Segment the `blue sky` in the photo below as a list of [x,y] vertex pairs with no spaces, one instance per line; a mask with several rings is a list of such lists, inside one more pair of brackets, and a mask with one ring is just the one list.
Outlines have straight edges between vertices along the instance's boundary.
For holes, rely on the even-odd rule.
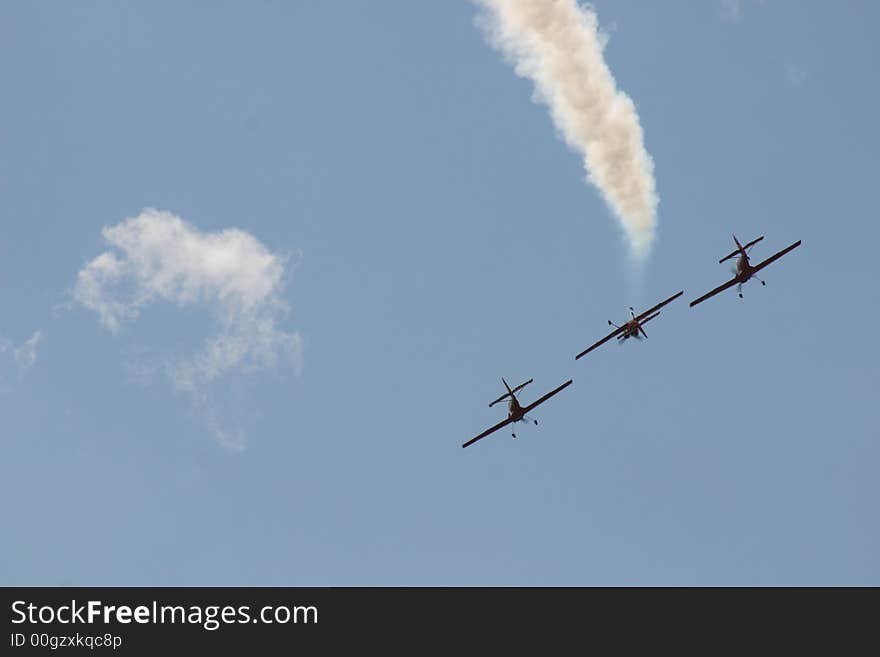
[[[596,189],[585,182],[581,159],[558,138],[546,109],[473,24],[477,9],[468,2],[414,3],[401,0],[375,3],[5,3],[0,10],[0,219],[0,407],[5,454],[0,466],[0,497],[6,530],[0,551],[0,583],[42,585],[441,585],[880,584],[877,398],[880,380],[875,339],[878,151],[877,3],[763,2],[594,2],[609,41],[604,56],[619,85],[636,103],[659,194],[657,241],[640,277],[632,277],[622,233]],[[110,246],[101,230],[140,215],[146,207],[172,213],[203,237],[232,227],[248,233],[285,268],[263,301],[278,336],[298,336],[302,353],[287,354],[270,341],[277,362],[237,363],[192,391],[175,386],[172,366],[193,358],[219,330],[217,289],[193,303],[159,295],[113,332],[75,298],[78,273]],[[731,291],[691,310],[686,303],[730,276],[718,259],[732,249],[731,231],[743,239],[766,235],[752,253],[760,259],[800,238],[804,245],[764,272],[767,285],[747,284],[743,301]],[[502,375],[510,382],[534,378],[524,402],[572,377],[575,384],[535,412],[540,427],[521,427],[516,441],[503,431],[463,451],[460,444],[503,416],[486,404],[500,394]],[[635,306],[644,308],[682,288],[686,293],[649,326],[645,342],[608,345],[576,362],[575,356]],[[232,449],[217,439],[217,426],[242,438]],[[25,346],[39,330],[32,363]]]

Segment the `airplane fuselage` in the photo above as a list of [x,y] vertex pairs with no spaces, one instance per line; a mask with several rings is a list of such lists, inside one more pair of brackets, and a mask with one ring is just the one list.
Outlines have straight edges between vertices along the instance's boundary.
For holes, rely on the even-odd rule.
[[515,422],[519,420],[523,417],[523,413],[522,409],[518,403],[515,398],[511,398],[508,403],[508,418],[515,418]]
[[737,278],[740,283],[746,282],[752,275],[752,268],[747,257],[742,254],[737,261],[736,274]]
[[623,334],[623,337],[626,338],[638,337],[639,333],[639,323],[635,320],[631,320],[626,323]]

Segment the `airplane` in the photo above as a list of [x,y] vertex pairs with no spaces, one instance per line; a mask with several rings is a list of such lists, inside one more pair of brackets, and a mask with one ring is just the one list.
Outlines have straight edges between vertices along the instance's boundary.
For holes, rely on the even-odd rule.
[[753,277],[761,282],[763,287],[766,281],[757,278],[756,273],[779,258],[801,245],[801,239],[756,265],[751,265],[747,251],[765,237],[763,235],[743,246],[734,234],[733,236],[737,249],[720,260],[719,264],[738,255],[738,258],[733,278],[690,303],[690,308],[736,284],[739,297],[743,299],[742,285]]
[[[527,413],[565,388],[573,383],[571,379],[527,406],[522,407],[514,394],[533,381],[531,379],[511,389],[502,376],[503,382],[507,392],[489,404],[489,408],[509,397],[507,418],[468,441],[461,446],[465,448],[470,445],[511,423],[528,420],[537,425],[537,420],[527,417]],[[515,432],[511,435],[516,438]]]
[[653,319],[659,315],[659,309],[682,295],[684,291],[680,291],[674,295],[658,304],[646,311],[636,316],[632,307],[630,307],[632,318],[623,325],[618,326],[609,320],[608,324],[615,327],[615,330],[605,337],[589,347],[576,356],[576,360],[580,358],[609,340],[616,336],[620,342],[630,338],[634,338],[648,337],[643,328],[643,324]]

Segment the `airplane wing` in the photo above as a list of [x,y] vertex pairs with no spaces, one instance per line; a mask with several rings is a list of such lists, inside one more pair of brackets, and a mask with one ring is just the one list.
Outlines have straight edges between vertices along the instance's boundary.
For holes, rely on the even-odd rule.
[[690,303],[690,308],[725,290],[731,287],[737,283],[738,279],[736,277],[719,286]]
[[487,436],[509,424],[513,421],[511,417],[509,417],[495,425],[463,444],[462,447],[465,448],[470,445]]
[[562,390],[573,383],[571,379],[566,382],[557,388],[550,392],[546,394],[534,402],[530,404],[523,409],[523,414],[527,413]]
[[757,272],[797,247],[801,245],[801,240],[798,240],[797,242],[768,258],[757,265],[753,267],[753,272]]
[[682,291],[661,302],[648,310],[645,311],[635,318],[640,322],[644,318],[663,307],[683,294],[683,291]]
[[600,346],[609,340],[623,332],[625,327],[623,326],[617,328],[612,332],[604,338],[595,343],[586,349],[576,356],[576,360],[580,358],[588,353],[594,349]]
[[640,325],[643,325],[649,321],[657,317],[661,313],[657,312],[645,318],[640,321]]

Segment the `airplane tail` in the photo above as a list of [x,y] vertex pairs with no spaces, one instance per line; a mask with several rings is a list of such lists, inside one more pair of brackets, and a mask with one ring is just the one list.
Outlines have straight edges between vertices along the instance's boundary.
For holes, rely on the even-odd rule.
[[739,241],[734,234],[733,238],[738,248],[726,256],[719,260],[719,264],[725,262],[725,261],[738,255],[744,255],[748,259],[747,250],[765,238],[763,235],[748,243],[744,247]]
[[533,379],[530,379],[521,384],[518,385],[511,389],[502,376],[502,381],[504,385],[507,390],[507,392],[489,404],[489,408],[490,407],[510,397],[515,399],[515,393],[522,389],[533,381]]

